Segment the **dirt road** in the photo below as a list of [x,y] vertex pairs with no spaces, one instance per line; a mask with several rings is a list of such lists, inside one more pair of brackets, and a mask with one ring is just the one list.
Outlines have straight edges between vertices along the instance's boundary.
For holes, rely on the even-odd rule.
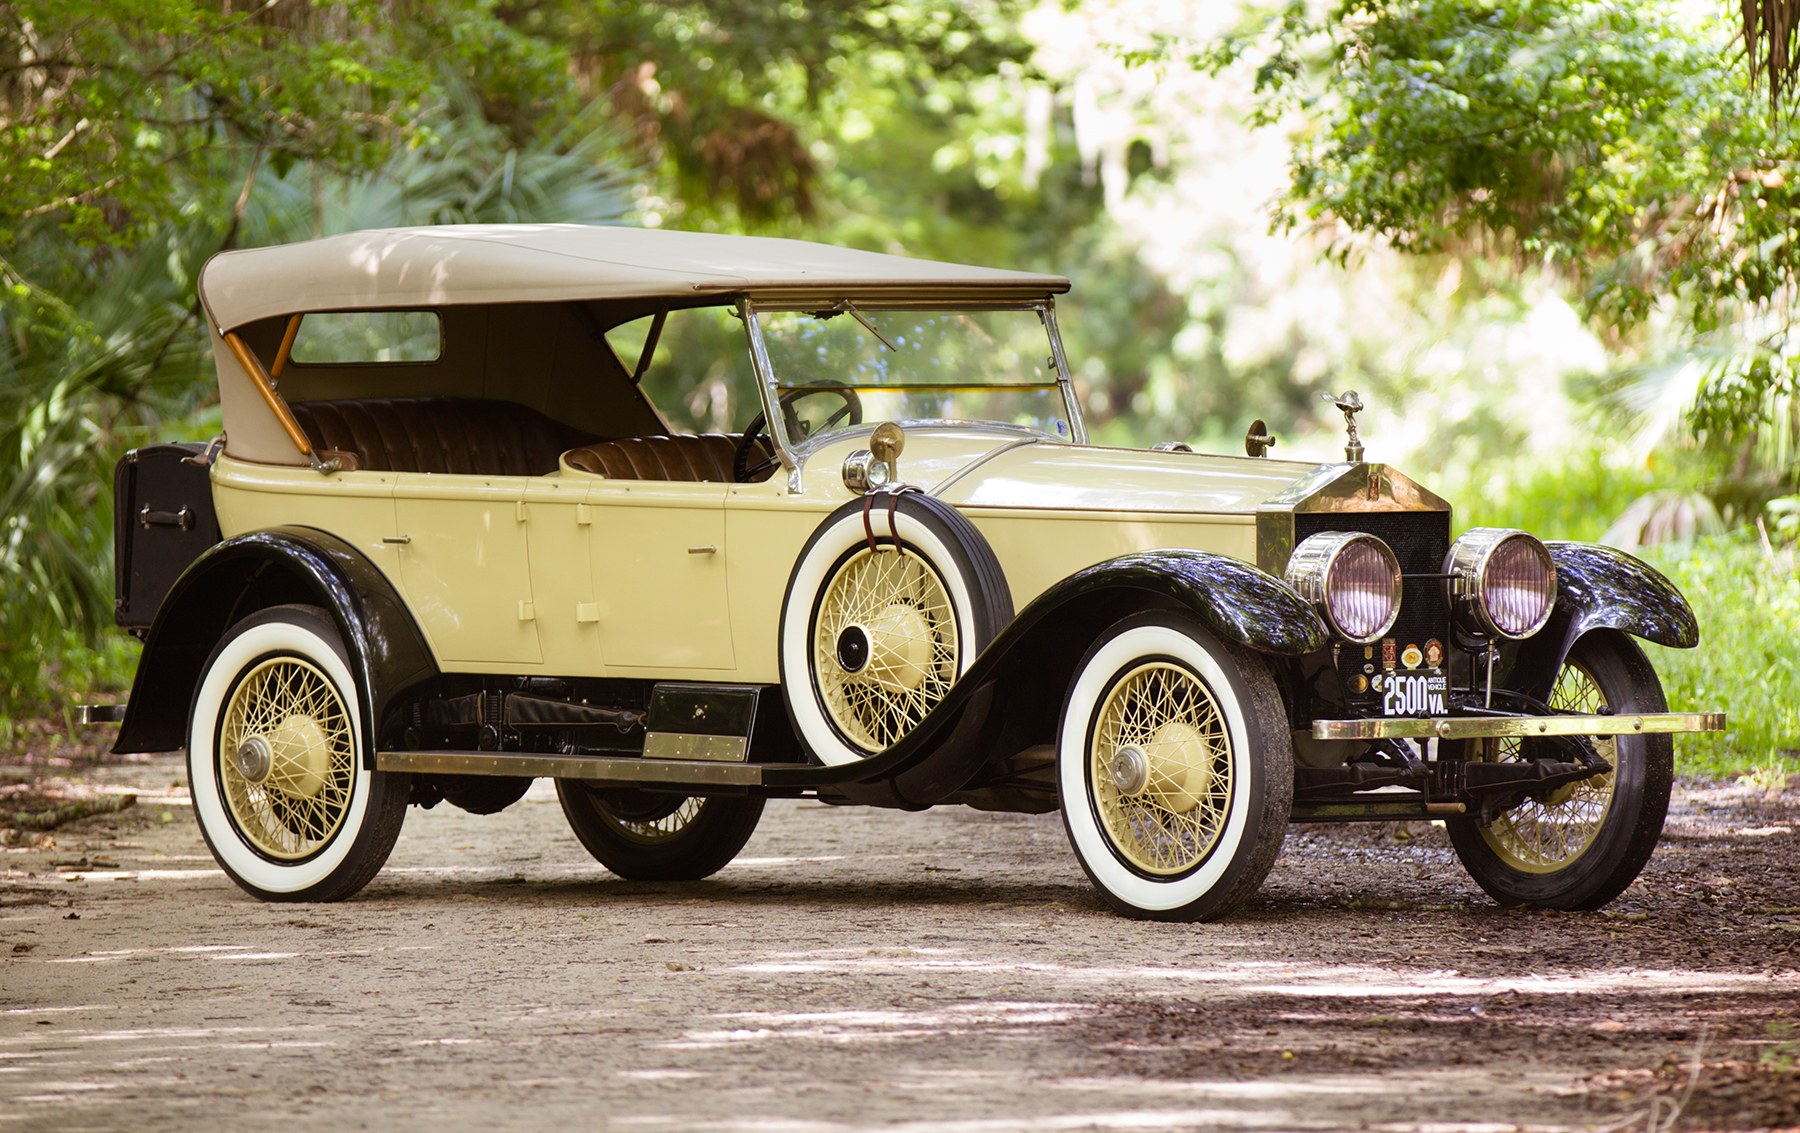
[[1428,827],[1295,828],[1259,904],[1222,925],[1133,924],[1104,910],[1072,858],[1057,817],[992,816],[952,809],[910,815],[777,802],[741,859],[709,883],[657,886],[618,881],[589,861],[545,785],[497,817],[414,811],[388,868],[358,900],[334,906],[263,905],[241,894],[212,865],[166,758],[108,770],[109,789],[137,789],[137,808],[60,830],[54,846],[0,850],[0,1130],[592,1129],[832,1133],[842,1130],[1396,1129],[1471,1130],[1800,1128],[1800,789],[1686,788],[1647,876],[1603,914],[1565,915],[1495,908],[1463,877],[1441,832]]

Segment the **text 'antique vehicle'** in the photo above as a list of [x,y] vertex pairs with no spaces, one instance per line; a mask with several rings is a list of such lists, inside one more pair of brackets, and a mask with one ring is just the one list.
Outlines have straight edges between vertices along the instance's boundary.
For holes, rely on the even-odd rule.
[[697,879],[724,867],[749,839],[768,797],[907,808],[944,804],[1062,814],[1074,852],[1106,901],[1132,917],[1215,918],[1252,895],[1270,869],[1289,821],[1441,818],[1473,879],[1499,901],[1591,909],[1629,886],[1657,843],[1671,787],[1672,733],[1721,729],[1719,714],[1671,712],[1637,639],[1691,648],[1699,632],[1684,598],[1653,569],[1618,551],[1489,528],[1452,536],[1450,505],[1392,468],[1363,460],[1354,393],[1335,399],[1350,426],[1344,463],[1276,462],[1259,420],[1241,457],[1089,445],[1055,315],[1066,278],[929,262],[781,240],[576,226],[467,226],[365,232],[214,257],[199,282],[220,378],[224,433],[215,443],[145,447],[122,460],[116,482],[118,621],[146,640],[116,751],[187,750],[194,806],[210,850],[237,885],[267,900],[332,900],[352,895],[381,869],[411,803],[497,812],[550,776],[575,833],[601,863],[626,878]]

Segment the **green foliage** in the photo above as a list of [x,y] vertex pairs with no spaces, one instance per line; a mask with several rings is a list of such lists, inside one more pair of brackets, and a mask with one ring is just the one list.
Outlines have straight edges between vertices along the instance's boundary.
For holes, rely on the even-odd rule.
[[1684,591],[1702,626],[1702,643],[1697,650],[1676,650],[1648,647],[1672,705],[1688,709],[1719,709],[1727,712],[1729,729],[1724,735],[1683,737],[1677,744],[1682,772],[1717,777],[1774,768],[1789,774],[1800,770],[1800,656],[1793,645],[1800,630],[1800,582],[1792,550],[1772,553],[1752,540],[1739,538],[1710,541],[1685,556],[1653,556],[1651,560]]
[[681,0],[653,5],[627,0],[563,1],[525,7],[516,14],[521,29],[566,47],[590,94],[610,99],[662,173],[655,218],[685,227],[782,229],[820,214],[835,141],[864,131],[870,100],[930,101],[1029,53],[1014,29],[1025,0],[991,0],[945,5],[913,0],[788,0]]
[[[1736,23],[1656,0],[1340,0],[1319,13],[1298,2],[1263,14],[1223,45],[1192,56],[1195,65],[1218,68],[1248,57],[1260,62],[1261,115],[1297,121],[1291,188],[1279,212],[1281,223],[1338,226],[1337,255],[1349,258],[1369,235],[1408,252],[1506,256],[1555,269],[1576,286],[1583,311],[1627,344],[1653,315],[1678,319],[1671,353],[1706,362],[1695,372],[1693,428],[1702,439],[1728,449],[1775,435],[1775,470],[1793,483],[1797,345],[1791,321],[1800,265],[1793,180],[1800,151],[1794,120],[1757,104]],[[1681,369],[1681,357],[1639,371]]]
[[330,0],[238,6],[190,0],[20,0],[0,13],[0,152],[8,156],[8,176],[0,180],[0,246],[11,245],[37,220],[48,219],[84,243],[117,245],[175,219],[190,201],[194,169],[232,153],[239,182],[264,161],[280,171],[310,161],[341,170],[374,169],[399,145],[421,146],[432,140],[429,109],[441,74],[470,76],[482,101],[515,126],[572,109],[560,50],[516,34],[488,0],[420,4],[389,0]]

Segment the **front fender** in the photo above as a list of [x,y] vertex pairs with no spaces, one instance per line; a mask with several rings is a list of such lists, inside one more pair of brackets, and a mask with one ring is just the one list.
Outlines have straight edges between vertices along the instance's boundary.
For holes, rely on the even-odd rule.
[[207,658],[232,625],[259,609],[288,602],[324,607],[343,639],[361,708],[367,759],[381,741],[376,729],[392,696],[439,671],[414,620],[384,575],[352,545],[320,529],[281,526],[224,540],[201,556],[180,576],[156,613],[139,661],[125,719],[113,751],[119,753],[175,750],[185,745],[189,710]]
[[1187,609],[1214,635],[1258,652],[1297,657],[1320,650],[1330,643],[1329,631],[1317,611],[1282,581],[1243,560],[1202,551],[1171,549],[1128,554],[1084,569],[1046,590],[1017,620],[1041,620],[1053,611],[1103,591],[1127,591]]
[[1699,627],[1693,611],[1677,587],[1658,571],[1632,555],[1604,545],[1550,541],[1547,545],[1556,571],[1557,597],[1552,616],[1540,632],[1521,646],[1515,671],[1528,692],[1545,698],[1573,645],[1582,635],[1599,630],[1615,630],[1670,648],[1694,648],[1700,641]]
[[[1080,570],[1039,595],[1000,633],[933,711],[893,748],[866,761],[830,768],[769,769],[766,782],[825,786],[834,800],[911,807],[931,805],[966,785],[990,756],[1002,756],[1054,740],[1063,695],[1082,656],[1105,629],[1124,617],[1152,608],[1190,612],[1214,636],[1259,652],[1296,657],[1322,650],[1330,641],[1328,630],[1313,608],[1279,580],[1242,560],[1200,551],[1170,549],[1129,554]],[[968,711],[987,716],[980,727],[959,727]]]

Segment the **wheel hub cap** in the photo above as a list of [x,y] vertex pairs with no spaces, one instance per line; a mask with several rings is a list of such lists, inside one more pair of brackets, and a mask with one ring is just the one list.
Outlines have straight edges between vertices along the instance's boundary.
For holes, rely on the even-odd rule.
[[1211,752],[1205,737],[1199,730],[1186,722],[1173,720],[1164,723],[1153,731],[1144,748],[1149,763],[1148,790],[1165,808],[1176,813],[1186,813],[1194,809],[1210,790],[1212,774]]
[[330,770],[331,754],[329,742],[322,728],[312,717],[296,713],[288,716],[268,734],[267,743],[272,752],[270,779],[289,794],[315,798],[325,785]]
[[267,776],[272,764],[272,751],[267,741],[262,736],[253,736],[244,740],[237,749],[235,759],[238,772],[249,783],[262,783]]
[[871,644],[868,632],[863,626],[853,624],[845,628],[839,637],[836,646],[836,659],[841,669],[848,674],[860,673],[868,664],[871,652]]
[[867,630],[871,645],[870,675],[887,684],[910,691],[918,689],[925,681],[932,656],[931,628],[916,606],[896,601],[888,605],[873,619]]
[[1110,774],[1113,783],[1120,793],[1127,796],[1134,796],[1142,792],[1148,781],[1150,768],[1148,757],[1140,747],[1126,745],[1116,752],[1111,763]]

